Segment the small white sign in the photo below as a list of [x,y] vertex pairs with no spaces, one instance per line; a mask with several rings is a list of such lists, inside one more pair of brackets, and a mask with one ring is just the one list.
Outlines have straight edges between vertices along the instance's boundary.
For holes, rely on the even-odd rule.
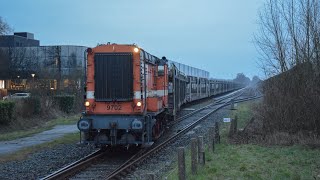
[[223,118],[223,122],[231,122],[231,118]]

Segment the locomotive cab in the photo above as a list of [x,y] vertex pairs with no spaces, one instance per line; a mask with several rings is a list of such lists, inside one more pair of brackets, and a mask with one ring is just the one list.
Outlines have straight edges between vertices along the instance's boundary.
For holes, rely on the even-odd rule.
[[145,144],[152,143],[154,139],[160,135],[165,125],[165,116],[168,103],[168,91],[167,93],[168,80],[167,76],[168,72],[167,63],[166,59],[160,59],[151,55],[135,45],[125,45],[109,44],[87,49],[86,90],[85,111],[78,123],[78,129],[82,132],[84,142],[90,142],[99,145],[116,145]]

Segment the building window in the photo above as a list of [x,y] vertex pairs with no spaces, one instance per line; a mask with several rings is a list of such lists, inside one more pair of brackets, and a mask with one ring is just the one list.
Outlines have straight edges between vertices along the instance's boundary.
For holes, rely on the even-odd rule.
[[69,85],[69,81],[70,80],[66,79],[64,81],[64,88],[67,88]]
[[57,80],[50,80],[50,89],[52,90],[56,90],[57,88]]
[[0,80],[0,89],[4,89],[5,87],[5,81],[4,80]]

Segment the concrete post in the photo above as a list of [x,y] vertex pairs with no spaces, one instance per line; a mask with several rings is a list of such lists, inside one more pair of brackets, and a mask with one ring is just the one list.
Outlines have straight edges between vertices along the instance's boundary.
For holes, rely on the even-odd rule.
[[185,162],[185,156],[184,147],[179,147],[178,150],[178,174],[179,180],[185,180],[186,178]]
[[195,138],[191,138],[191,170],[192,174],[196,174],[197,170],[197,139]]

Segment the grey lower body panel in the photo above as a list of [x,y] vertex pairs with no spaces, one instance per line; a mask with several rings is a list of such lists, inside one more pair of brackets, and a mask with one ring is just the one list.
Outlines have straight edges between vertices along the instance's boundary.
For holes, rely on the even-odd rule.
[[127,130],[132,128],[131,126],[133,121],[138,120],[144,121],[144,117],[142,116],[119,116],[101,115],[94,115],[92,116],[86,116],[83,118],[91,119],[92,125],[92,129],[112,129],[112,124],[116,124],[117,128]]
[[89,122],[90,126],[89,130],[83,131],[83,134],[85,134],[84,143],[94,143],[97,145],[126,145],[135,144],[135,145],[148,143],[152,142],[152,128],[155,122],[153,119],[148,116],[141,116],[109,115],[87,115],[80,120],[85,120]]

